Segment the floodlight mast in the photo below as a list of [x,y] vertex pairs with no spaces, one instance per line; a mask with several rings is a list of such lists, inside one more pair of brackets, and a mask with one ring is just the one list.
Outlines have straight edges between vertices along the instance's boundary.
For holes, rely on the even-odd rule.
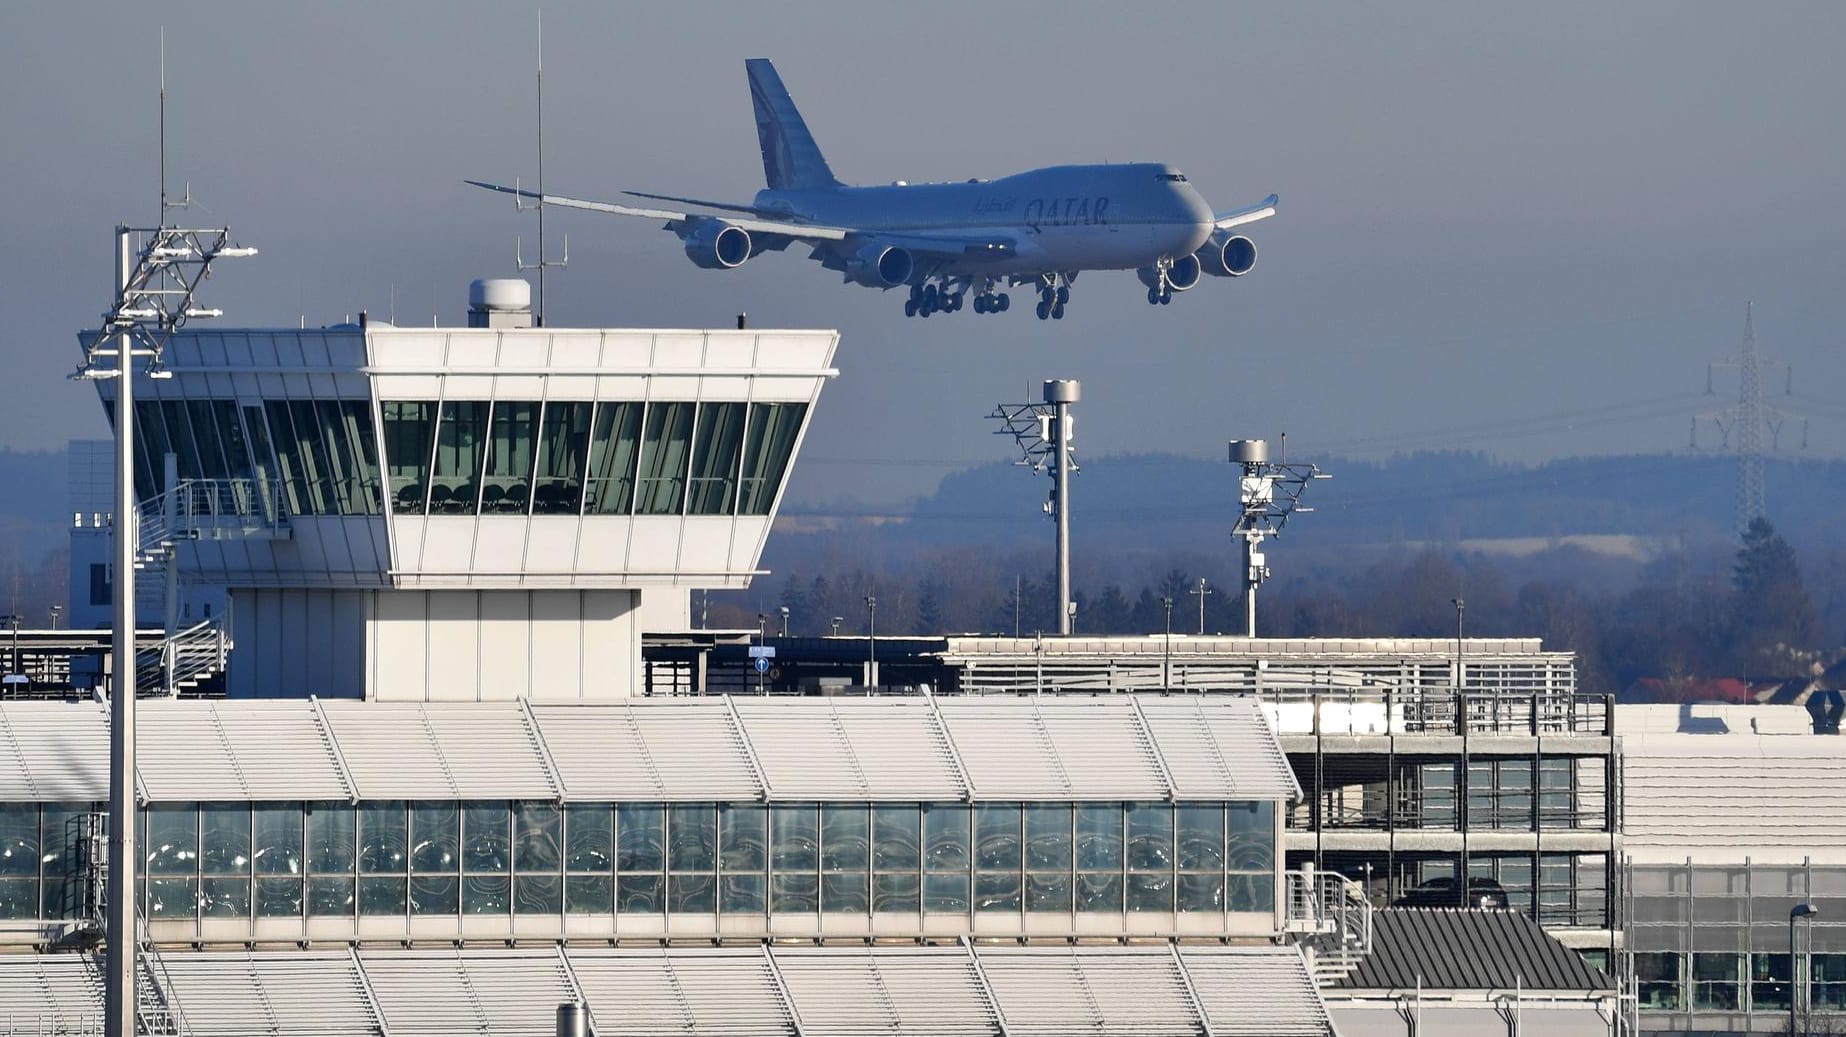
[[1309,481],[1330,478],[1315,465],[1269,461],[1266,441],[1256,439],[1230,441],[1229,461],[1241,469],[1239,489],[1241,509],[1232,534],[1242,540],[1245,636],[1256,638],[1256,592],[1271,573],[1260,549],[1263,540],[1278,536],[1291,514],[1311,512],[1311,508],[1301,505],[1300,501]]
[[1059,636],[1071,635],[1074,612],[1070,585],[1069,556],[1069,476],[1079,470],[1070,448],[1074,435],[1074,421],[1069,407],[1080,400],[1080,383],[1076,380],[1046,380],[1043,384],[1043,404],[999,404],[989,417],[1003,424],[994,434],[1013,436],[1021,449],[1021,459],[1014,463],[1032,468],[1035,472],[1048,470],[1055,484],[1043,510],[1056,521],[1056,553]]
[[[256,250],[231,245],[228,229],[134,228],[118,225],[115,300],[96,335],[88,342],[75,378],[115,379],[115,498],[113,519],[113,625],[110,744],[110,799],[107,837],[105,1031],[107,1037],[135,1037],[139,1012],[136,973],[139,947],[135,888],[136,816],[133,782],[135,771],[135,565],[140,527],[134,483],[133,402],[134,358],[147,357],[146,375],[156,378],[166,376],[160,367],[164,349],[176,331],[190,319],[217,315],[219,311],[196,307],[193,298],[216,258],[254,255]],[[136,236],[142,236],[145,244],[135,249]]]

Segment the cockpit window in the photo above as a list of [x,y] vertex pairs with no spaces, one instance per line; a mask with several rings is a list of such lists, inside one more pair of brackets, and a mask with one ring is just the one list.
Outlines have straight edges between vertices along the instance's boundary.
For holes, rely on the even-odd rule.
[[1158,175],[1158,179],[1170,182],[1187,182],[1187,178],[1184,174],[1176,173],[1163,173]]

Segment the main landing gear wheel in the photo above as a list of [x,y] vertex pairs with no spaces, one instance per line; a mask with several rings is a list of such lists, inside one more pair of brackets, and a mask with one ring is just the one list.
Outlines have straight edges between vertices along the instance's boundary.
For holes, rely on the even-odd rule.
[[1048,319],[1052,308],[1049,302],[1042,298],[1036,308],[1036,314],[1039,320],[1044,320]]

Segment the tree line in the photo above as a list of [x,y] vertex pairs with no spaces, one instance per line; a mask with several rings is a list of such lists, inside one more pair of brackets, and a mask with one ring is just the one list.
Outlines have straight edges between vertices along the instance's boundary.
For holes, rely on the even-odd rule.
[[[1459,623],[1467,637],[1541,637],[1547,648],[1576,652],[1581,690],[1613,693],[1646,676],[1679,681],[1718,677],[1787,678],[1838,660],[1846,640],[1846,552],[1835,548],[1819,559],[1821,595],[1809,591],[1796,550],[1767,520],[1759,519],[1732,544],[1680,544],[1648,560],[1617,560],[1578,548],[1561,547],[1513,560],[1433,546],[1400,551],[1321,551],[1315,559],[1295,558],[1258,592],[1258,634],[1267,637],[1454,637]],[[780,632],[783,607],[794,635],[866,633],[873,619],[873,597],[879,635],[959,633],[1026,636],[1056,630],[1055,575],[1044,570],[1042,552],[961,547],[922,549],[900,559],[836,543],[821,566],[767,578],[751,591],[712,595],[707,621],[712,627],[753,628],[762,615],[771,633]],[[1078,634],[1243,633],[1244,615],[1239,574],[1221,558],[1167,559],[1153,567],[1147,558],[1127,557],[1078,575],[1072,583]]]

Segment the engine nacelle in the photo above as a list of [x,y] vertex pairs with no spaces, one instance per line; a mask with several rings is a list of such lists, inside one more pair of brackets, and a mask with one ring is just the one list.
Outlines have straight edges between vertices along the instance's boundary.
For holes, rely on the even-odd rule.
[[752,243],[749,233],[737,226],[718,220],[705,220],[690,227],[681,235],[687,256],[697,266],[704,269],[728,269],[738,267],[751,257]]
[[891,288],[907,283],[914,272],[914,259],[907,249],[871,243],[864,246],[848,260],[845,270],[846,279],[853,283],[870,287]]
[[[1187,255],[1175,260],[1167,270],[1166,279],[1166,287],[1175,292],[1184,292],[1196,286],[1201,279],[1201,261],[1197,255]],[[1150,289],[1158,289],[1161,284],[1159,271],[1154,267],[1143,267],[1136,271],[1138,279]]]
[[1214,276],[1229,277],[1238,277],[1247,273],[1254,267],[1257,257],[1257,250],[1253,241],[1241,235],[1233,235],[1219,230],[1195,254],[1200,261],[1204,272]]

